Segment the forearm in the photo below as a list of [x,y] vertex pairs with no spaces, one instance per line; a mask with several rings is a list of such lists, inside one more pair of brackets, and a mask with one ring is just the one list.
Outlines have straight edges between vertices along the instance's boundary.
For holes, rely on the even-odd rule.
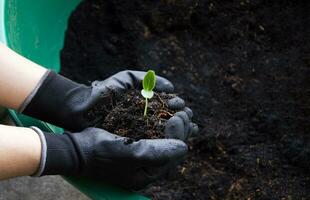
[[14,109],[18,109],[24,101],[34,89],[37,85],[45,73],[46,69],[42,67],[19,55],[4,45],[5,44],[0,43],[0,105],[10,108]]
[[30,175],[34,174],[37,170],[39,166],[41,155],[41,142],[39,137],[36,132],[29,128],[12,127],[8,126],[0,125],[0,180],[6,179],[14,177]]

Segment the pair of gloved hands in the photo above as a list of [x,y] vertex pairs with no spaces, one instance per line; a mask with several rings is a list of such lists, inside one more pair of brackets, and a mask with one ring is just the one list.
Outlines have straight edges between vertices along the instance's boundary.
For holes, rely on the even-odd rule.
[[[152,140],[144,139],[130,143],[126,142],[128,138],[118,136],[101,129],[95,128],[89,128],[102,119],[98,118],[90,121],[87,115],[88,111],[94,107],[99,101],[101,102],[110,97],[112,91],[117,94],[121,94],[132,88],[140,89],[145,72],[135,71],[122,71],[101,82],[97,81],[93,82],[89,87],[72,81],[49,70],[42,79],[36,88],[25,101],[21,107],[20,112],[62,127],[75,133],[66,132],[62,135],[51,134],[43,132],[34,126],[33,129],[39,134],[42,144],[42,153],[40,166],[35,176],[50,175],[59,175],[92,176],[124,187],[137,189],[145,186],[158,178],[163,176],[181,160],[183,159],[187,152],[187,146],[185,143],[190,136],[198,133],[198,126],[190,121],[193,114],[189,108],[185,107],[184,101],[179,96],[169,100],[168,105],[171,109],[180,110],[184,110],[178,112],[166,122],[165,129],[165,134],[167,139],[154,139]],[[173,92],[173,85],[167,79],[157,76],[156,91],[161,92]]]

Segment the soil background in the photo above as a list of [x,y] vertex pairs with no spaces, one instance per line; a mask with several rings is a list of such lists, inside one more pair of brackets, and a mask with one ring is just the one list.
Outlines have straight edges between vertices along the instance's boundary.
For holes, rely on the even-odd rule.
[[183,165],[179,167],[178,174],[168,180],[160,181],[141,192],[155,199],[244,199],[248,200],[259,199],[269,200],[310,199],[310,82],[310,1],[289,1],[237,0],[233,1],[179,0],[144,1],[140,0],[88,0],[82,2],[72,14],[70,18],[64,47],[61,53],[62,65],[62,74],[79,82],[87,84],[94,80],[101,80],[121,70],[127,69],[142,70],[153,69],[158,74],[166,77],[174,83],[177,93],[186,100],[187,104],[194,112],[194,120],[200,127],[200,135],[190,141],[190,151],[187,159]]

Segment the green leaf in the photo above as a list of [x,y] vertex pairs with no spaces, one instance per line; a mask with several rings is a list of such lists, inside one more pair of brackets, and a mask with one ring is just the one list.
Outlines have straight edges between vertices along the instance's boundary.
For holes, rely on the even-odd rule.
[[143,84],[143,89],[146,91],[151,91],[155,88],[156,82],[156,76],[154,71],[153,70],[149,70],[144,77],[142,84]]
[[141,93],[143,97],[149,99],[153,97],[154,93],[153,91],[147,91],[143,89],[142,91],[141,89]]

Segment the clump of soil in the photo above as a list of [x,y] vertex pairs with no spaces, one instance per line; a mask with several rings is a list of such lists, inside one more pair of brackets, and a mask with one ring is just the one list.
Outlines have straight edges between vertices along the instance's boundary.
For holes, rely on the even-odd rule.
[[194,113],[194,121],[199,123],[199,137],[189,140],[189,155],[187,160],[180,166],[176,176],[168,180],[163,180],[153,184],[142,193],[155,199],[188,200],[221,199],[225,200],[256,199],[310,199],[310,97],[310,14],[310,1],[222,0],[166,0],[156,1],[134,0],[88,0],[82,2],[72,14],[70,19],[64,47],[61,53],[63,74],[79,82],[88,84],[95,80],[102,80],[123,69],[145,70],[152,69],[159,75],[166,77],[174,83],[176,92],[183,98]]
[[111,101],[112,106],[105,104],[95,109],[94,114],[99,115],[103,113],[107,110],[106,108],[107,106],[113,108],[105,116],[103,123],[97,127],[102,128],[112,133],[125,137],[131,138],[135,140],[144,139],[149,139],[164,138],[164,125],[167,120],[176,112],[167,108],[167,101],[175,96],[173,94],[159,93],[154,94],[153,98],[149,99],[147,116],[144,116],[145,99],[142,96],[138,90],[131,90],[119,97],[115,98],[117,100]]

